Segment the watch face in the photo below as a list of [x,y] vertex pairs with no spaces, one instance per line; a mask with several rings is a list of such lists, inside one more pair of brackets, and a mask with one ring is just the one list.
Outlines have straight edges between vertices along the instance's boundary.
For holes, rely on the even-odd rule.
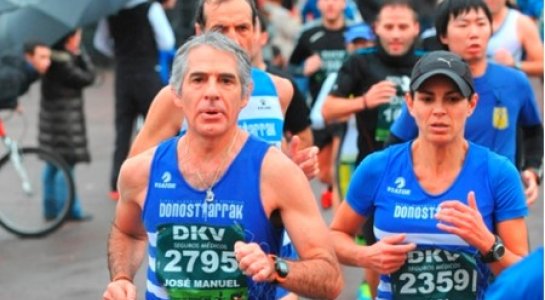
[[504,245],[500,243],[495,246],[493,253],[496,260],[500,260],[504,255],[505,253],[505,249]]
[[285,278],[288,274],[289,270],[287,262],[281,259],[277,258],[275,265],[276,271],[280,277]]

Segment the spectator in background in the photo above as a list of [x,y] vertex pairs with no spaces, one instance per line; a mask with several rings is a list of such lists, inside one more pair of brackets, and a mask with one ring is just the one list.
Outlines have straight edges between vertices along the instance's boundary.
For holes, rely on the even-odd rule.
[[51,50],[46,44],[39,42],[26,42],[23,50],[24,56],[8,55],[0,57],[0,109],[15,109],[18,105],[18,97],[26,93],[32,84],[42,75],[47,71],[51,63]]
[[507,6],[507,0],[484,0],[489,8],[492,15],[492,19],[493,33],[488,44],[487,55],[496,62],[504,65],[516,68],[524,72],[530,76],[536,76],[543,77],[543,72],[544,48],[537,29],[534,22],[527,16],[516,10]]
[[[91,158],[88,147],[83,97],[83,88],[92,84],[95,78],[94,68],[89,58],[80,46],[82,33],[81,28],[69,33],[53,45],[51,65],[44,77],[41,87],[42,96],[40,101],[39,124],[39,143],[40,147],[60,155],[68,165],[75,183],[74,169],[76,164],[82,162],[90,162]],[[56,218],[66,196],[64,192],[66,183],[60,175],[59,169],[47,163],[43,173],[45,218],[50,219]],[[89,214],[84,213],[76,189],[74,193],[75,197],[68,219],[82,221],[92,218]]]
[[[122,163],[127,157],[134,130],[135,119],[139,116],[145,116],[154,97],[163,86],[158,70],[160,51],[171,51],[175,44],[174,34],[162,6],[157,2],[149,2],[145,0],[130,0],[121,11],[114,15],[100,21],[98,25],[94,40],[95,47],[104,54],[115,58],[115,146],[110,181],[110,197],[116,201],[118,197],[116,187],[119,170]],[[161,1],[165,7],[171,7],[175,4],[176,0]]]

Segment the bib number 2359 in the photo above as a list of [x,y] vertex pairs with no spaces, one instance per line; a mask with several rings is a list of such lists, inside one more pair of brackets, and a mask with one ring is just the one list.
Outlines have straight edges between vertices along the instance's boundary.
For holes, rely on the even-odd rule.
[[394,299],[418,300],[423,299],[476,299],[478,274],[475,268],[475,260],[471,256],[464,254],[450,252],[446,250],[436,249],[428,250],[416,250],[410,253],[407,262],[402,268],[392,275],[392,290]]

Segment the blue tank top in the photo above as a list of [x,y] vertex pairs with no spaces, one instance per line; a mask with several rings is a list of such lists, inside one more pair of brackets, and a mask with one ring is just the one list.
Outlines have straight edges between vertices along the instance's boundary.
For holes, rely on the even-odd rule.
[[266,253],[277,254],[281,246],[282,228],[273,227],[265,213],[260,195],[260,173],[263,160],[269,145],[250,136],[240,152],[214,187],[216,198],[211,204],[204,201],[205,192],[195,189],[186,182],[178,168],[177,147],[179,137],[172,138],[160,144],[156,150],[152,161],[148,189],[142,215],[149,242],[146,299],[191,299],[195,297],[199,299],[238,299],[274,299],[276,287],[269,283],[255,283],[240,271],[234,255],[234,243],[238,240],[258,243]]
[[254,86],[249,102],[241,111],[238,118],[238,123],[240,127],[251,135],[258,137],[275,146],[280,147],[282,142],[283,132],[284,115],[282,111],[279,98],[274,83],[269,74],[256,68],[252,68],[252,78]]
[[348,204],[358,213],[365,216],[370,214],[374,210],[374,232],[378,240],[393,234],[406,233],[406,242],[415,242],[417,249],[409,253],[407,261],[398,271],[389,275],[382,275],[378,290],[378,299],[481,299],[491,275],[488,267],[477,258],[477,250],[456,235],[447,233],[437,228],[437,221],[435,214],[439,208],[439,204],[447,200],[458,200],[467,205],[467,193],[474,191],[478,206],[486,225],[491,232],[495,232],[495,223],[526,216],[527,210],[522,186],[517,169],[504,157],[500,156],[481,146],[471,143],[461,170],[451,186],[439,194],[429,194],[420,185],[414,173],[411,155],[411,142],[395,145],[370,155],[359,165],[354,174],[346,197]]

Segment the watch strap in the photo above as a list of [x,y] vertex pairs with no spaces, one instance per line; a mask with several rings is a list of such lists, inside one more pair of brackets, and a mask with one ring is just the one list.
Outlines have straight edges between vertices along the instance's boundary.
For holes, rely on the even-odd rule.
[[485,263],[492,263],[498,261],[497,256],[496,258],[495,252],[499,245],[503,246],[503,244],[499,236],[495,235],[494,234],[495,240],[493,244],[486,254],[482,255],[484,254],[479,253],[481,261]]

